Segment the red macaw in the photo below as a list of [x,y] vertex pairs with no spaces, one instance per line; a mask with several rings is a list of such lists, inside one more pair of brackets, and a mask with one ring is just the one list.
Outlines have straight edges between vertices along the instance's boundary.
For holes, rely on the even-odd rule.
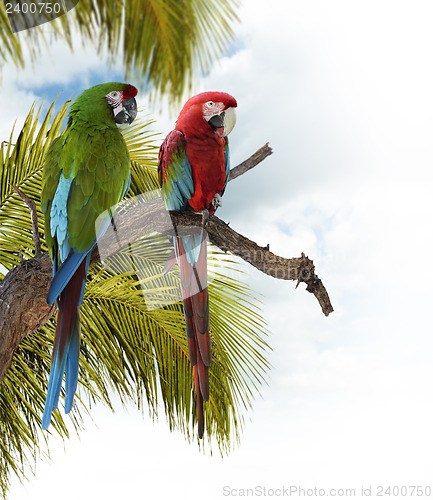
[[[230,169],[228,141],[227,136],[235,126],[237,101],[230,95],[223,92],[203,92],[189,99],[181,110],[174,130],[168,134],[160,149],[158,172],[167,210],[191,210],[202,213],[206,218],[221,205],[221,197],[225,190]],[[198,436],[202,439],[204,428],[203,401],[209,400],[209,367],[211,360],[211,342],[209,332],[209,307],[207,283],[207,250],[203,230],[196,233],[176,237],[174,243],[176,257],[180,267],[183,302],[190,361],[193,367],[194,382],[197,399]]]

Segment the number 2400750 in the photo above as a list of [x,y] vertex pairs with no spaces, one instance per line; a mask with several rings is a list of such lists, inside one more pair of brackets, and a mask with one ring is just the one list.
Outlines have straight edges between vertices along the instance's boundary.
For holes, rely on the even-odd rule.
[[62,7],[60,3],[44,2],[25,2],[21,3],[17,3],[15,6],[11,3],[6,3],[5,5],[7,14],[21,13],[25,14],[29,13],[33,14],[40,13],[51,14],[53,13],[58,14],[62,11]]
[[422,496],[432,496],[432,488],[429,486],[387,486],[389,487],[381,486],[377,486],[376,492],[377,496],[394,496],[392,497],[401,496],[405,497]]

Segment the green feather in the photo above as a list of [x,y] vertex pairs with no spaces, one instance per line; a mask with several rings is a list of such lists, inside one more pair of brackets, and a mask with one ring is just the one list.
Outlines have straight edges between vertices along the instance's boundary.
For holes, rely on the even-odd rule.
[[88,250],[92,245],[96,237],[95,222],[99,215],[118,203],[123,196],[130,169],[130,158],[125,142],[113,118],[112,112],[105,98],[110,91],[126,89],[127,84],[107,83],[90,88],[82,93],[71,105],[67,127],[61,137],[54,141],[46,156],[42,184],[42,209],[45,214],[45,233],[48,246],[52,252],[54,244],[50,228],[50,214],[51,206],[62,171],[65,178],[73,178],[69,194],[67,207],[68,215],[68,233],[70,246],[77,254]]

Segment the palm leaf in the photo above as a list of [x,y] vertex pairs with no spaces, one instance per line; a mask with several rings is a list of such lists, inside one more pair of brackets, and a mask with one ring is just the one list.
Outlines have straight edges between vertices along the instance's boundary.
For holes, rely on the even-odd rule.
[[[132,76],[155,95],[166,94],[178,100],[184,91],[191,88],[192,74],[196,72],[208,72],[212,62],[225,51],[233,37],[233,24],[236,20],[237,0],[113,0],[109,2],[105,0],[80,0],[75,8],[67,14],[49,23],[53,28],[53,37],[62,39],[71,45],[71,32],[74,30],[81,34],[83,43],[95,45],[99,51],[105,50],[109,55],[110,62],[114,62],[120,52],[122,56],[126,79]],[[0,63],[10,58],[18,65],[23,65],[21,44],[25,43],[31,50],[33,58],[40,54],[42,46],[47,51],[50,45],[46,43],[42,30],[38,27],[20,32],[19,38],[12,33],[3,2],[0,2],[0,30],[2,43],[0,50]]]
[[42,168],[42,160],[50,144],[59,134],[62,124],[67,112],[68,102],[63,105],[50,124],[55,100],[38,127],[38,120],[41,108],[37,110],[32,107],[16,140],[12,131],[8,142],[2,142],[1,153],[2,168],[0,174],[0,262],[8,270],[20,263],[21,258],[29,258],[33,256],[33,239],[31,222],[28,209],[10,185],[19,185],[26,194],[36,202],[39,218],[43,218],[40,208],[40,200]]
[[0,41],[1,39],[0,48],[0,61],[6,61],[9,57],[18,66],[23,66],[24,63],[21,46],[19,39],[13,34],[6,12],[4,2],[0,6]]

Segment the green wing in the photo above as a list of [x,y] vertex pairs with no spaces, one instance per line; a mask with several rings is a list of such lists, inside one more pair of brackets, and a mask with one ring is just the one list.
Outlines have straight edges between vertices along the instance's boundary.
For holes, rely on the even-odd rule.
[[67,197],[67,217],[55,224],[66,224],[69,246],[77,253],[87,252],[95,242],[97,230],[95,224],[98,216],[118,203],[126,193],[129,182],[130,163],[128,150],[122,136],[117,127],[105,127],[101,129],[73,126],[55,141],[46,157],[43,181],[42,208],[45,214],[45,231],[47,242],[50,248],[55,248],[56,243],[51,235],[51,208],[54,197],[59,187],[60,176],[72,180]]
[[50,225],[51,219],[50,214],[52,202],[58,186],[61,170],[58,163],[65,141],[65,135],[63,135],[54,140],[47,152],[44,161],[44,167],[42,179],[41,209],[44,214],[45,218],[44,224],[45,228],[45,239],[52,259],[54,259],[53,250],[55,247],[55,241],[51,234]]

